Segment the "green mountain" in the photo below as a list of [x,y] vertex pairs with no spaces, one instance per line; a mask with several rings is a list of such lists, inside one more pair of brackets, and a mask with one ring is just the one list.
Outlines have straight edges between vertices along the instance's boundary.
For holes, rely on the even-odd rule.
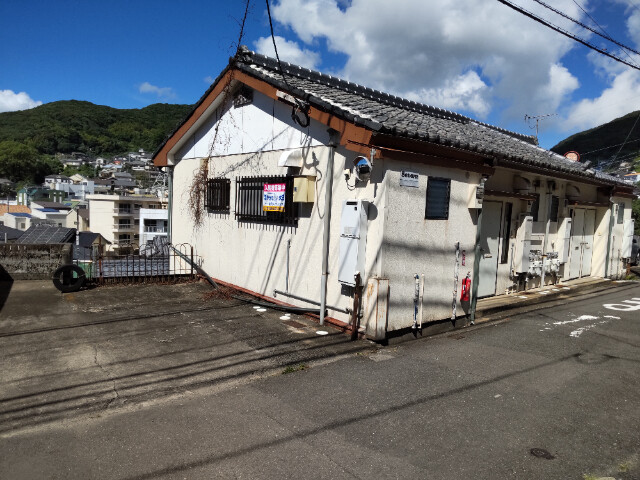
[[52,155],[56,153],[82,152],[94,156],[109,156],[137,150],[141,148],[148,152],[153,152],[191,109],[191,105],[156,104],[140,109],[118,109],[97,105],[84,101],[71,100],[48,103],[32,109],[21,111],[0,113],[0,143],[4,141],[14,141],[34,149],[40,154]]
[[573,135],[555,145],[551,150],[562,155],[570,151],[577,151],[581,157],[581,161],[591,161],[593,166],[599,166],[605,171],[616,171],[621,163],[628,162],[635,166],[636,170],[640,170],[640,111],[636,111],[599,126]]

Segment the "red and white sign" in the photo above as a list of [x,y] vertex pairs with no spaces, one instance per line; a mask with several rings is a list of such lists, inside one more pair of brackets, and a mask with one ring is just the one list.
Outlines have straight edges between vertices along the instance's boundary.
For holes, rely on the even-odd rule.
[[283,212],[285,209],[285,197],[286,183],[270,184],[265,183],[263,189],[263,211],[270,211]]

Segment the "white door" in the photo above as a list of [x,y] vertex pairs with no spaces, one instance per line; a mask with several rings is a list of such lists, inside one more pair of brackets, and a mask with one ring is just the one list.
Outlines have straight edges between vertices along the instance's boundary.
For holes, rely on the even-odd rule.
[[580,277],[582,246],[584,229],[585,209],[574,209],[572,226],[570,251],[569,272],[569,278],[576,278]]
[[478,298],[495,295],[496,291],[496,284],[499,254],[499,246],[502,206],[501,202],[484,201],[483,205],[480,241],[479,275]]
[[591,270],[593,246],[593,241],[595,226],[595,210],[585,210],[584,223],[584,231],[582,245],[583,246],[580,276],[582,277],[591,275]]

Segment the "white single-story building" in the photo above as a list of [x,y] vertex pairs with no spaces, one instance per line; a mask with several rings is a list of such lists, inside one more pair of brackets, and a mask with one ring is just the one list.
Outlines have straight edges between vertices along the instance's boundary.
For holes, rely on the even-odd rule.
[[[507,131],[446,110],[416,103],[297,66],[241,49],[196,105],[193,111],[154,154],[154,165],[168,169],[170,177],[169,233],[172,244],[191,243],[203,261],[202,268],[213,278],[269,298],[299,306],[326,305],[332,321],[348,323],[354,302],[356,272],[363,281],[360,328],[375,339],[468,313],[477,298],[500,295],[588,276],[615,277],[623,274],[629,231],[634,231],[631,216],[632,186],[537,146],[536,138]],[[462,283],[467,274],[474,280],[470,301],[460,301]]]

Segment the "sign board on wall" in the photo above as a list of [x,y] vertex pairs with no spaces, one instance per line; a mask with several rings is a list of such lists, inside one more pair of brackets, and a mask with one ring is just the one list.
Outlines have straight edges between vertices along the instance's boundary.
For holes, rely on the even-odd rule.
[[270,184],[265,183],[263,189],[263,211],[268,211],[283,212],[285,209],[285,193],[286,183]]
[[419,176],[417,173],[406,171],[401,171],[400,181],[399,182],[400,186],[414,187],[417,188],[419,181]]

